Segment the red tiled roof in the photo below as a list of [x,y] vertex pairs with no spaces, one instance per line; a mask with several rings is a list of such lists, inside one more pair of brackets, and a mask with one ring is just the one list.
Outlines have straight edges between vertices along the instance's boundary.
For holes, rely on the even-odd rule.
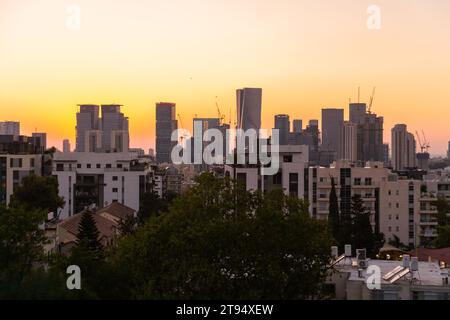
[[[98,230],[100,234],[99,237],[100,239],[104,237],[111,238],[114,234],[117,228],[117,224],[105,218],[98,214],[92,214],[96,224]],[[78,235],[78,231],[80,220],[81,222],[82,212],[71,217],[66,219],[59,224],[59,227],[62,228],[76,236]]]
[[120,219],[124,219],[135,214],[135,210],[117,202],[114,202],[109,205],[101,209],[96,212],[98,214],[103,213],[107,213],[112,215]]
[[435,249],[423,248],[419,248],[408,253],[412,256],[417,256],[419,259],[419,261],[428,261],[430,256],[432,260],[444,261],[448,266],[450,263],[450,246],[449,248]]

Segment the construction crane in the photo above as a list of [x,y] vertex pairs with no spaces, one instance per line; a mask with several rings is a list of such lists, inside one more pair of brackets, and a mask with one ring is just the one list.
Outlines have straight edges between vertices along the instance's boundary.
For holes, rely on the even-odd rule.
[[418,132],[416,130],[416,135],[418,139],[419,144],[421,149],[421,153],[427,152],[427,154],[430,147],[430,143],[427,140],[424,132],[422,129],[422,133],[423,141],[421,138]]
[[370,98],[369,106],[368,107],[368,111],[366,111],[370,114],[371,114],[371,110],[373,103],[373,101],[375,93],[376,87],[374,87],[372,93],[371,97]]
[[222,125],[225,118],[225,117],[221,112],[217,101],[217,97],[216,95],[216,100],[215,102],[218,114],[219,122],[220,125]]
[[181,118],[180,114],[177,114],[178,119],[180,123],[180,126],[182,130],[182,135],[179,137],[181,145],[188,137],[188,135],[185,131],[185,129],[182,122],[182,118]]

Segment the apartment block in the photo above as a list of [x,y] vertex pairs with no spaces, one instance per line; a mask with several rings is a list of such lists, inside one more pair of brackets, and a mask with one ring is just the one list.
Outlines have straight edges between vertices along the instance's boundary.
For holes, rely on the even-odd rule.
[[59,188],[59,195],[64,198],[65,204],[60,213],[59,219],[66,218],[81,211],[90,206],[94,206],[98,208],[102,208],[116,201],[137,211],[139,210],[140,196],[144,193],[150,190],[153,177],[153,171],[150,165],[143,159],[136,159],[128,153],[61,153],[59,152],[54,155],[52,174],[58,178]]

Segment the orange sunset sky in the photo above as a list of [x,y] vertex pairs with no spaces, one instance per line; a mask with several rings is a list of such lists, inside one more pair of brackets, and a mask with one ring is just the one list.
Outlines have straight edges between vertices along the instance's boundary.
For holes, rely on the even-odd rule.
[[[69,137],[74,148],[76,105],[84,103],[119,103],[124,105],[123,111],[130,119],[131,146],[146,148],[154,146],[155,124],[155,101],[175,101],[185,127],[191,128],[192,116],[216,116],[215,96],[228,122],[230,106],[235,114],[235,89],[242,87],[263,87],[263,127],[272,128],[274,113],[288,113],[292,118],[320,119],[321,107],[344,107],[348,116],[348,99],[357,100],[357,87],[361,85],[361,99],[368,102],[373,86],[378,87],[372,111],[385,117],[385,141],[390,142],[390,130],[395,123],[406,123],[411,132],[424,130],[432,145],[431,154],[445,154],[450,135],[450,1],[442,0],[218,0],[0,0],[0,120],[20,120],[23,134],[31,134],[35,129],[49,133],[49,144],[61,148],[61,139]],[[366,23],[369,16],[366,11],[371,3],[381,7],[381,30],[368,30]],[[78,5],[81,10],[80,28],[73,30],[66,26],[69,15],[66,11],[68,5]]]

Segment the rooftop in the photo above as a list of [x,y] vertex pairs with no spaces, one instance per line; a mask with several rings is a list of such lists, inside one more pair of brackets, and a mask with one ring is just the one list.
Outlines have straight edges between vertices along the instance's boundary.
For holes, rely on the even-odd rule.
[[[420,285],[431,286],[442,286],[442,271],[437,263],[433,262],[424,262],[420,261],[418,264],[418,271],[413,273],[414,278],[418,280]],[[355,258],[351,258],[351,264],[349,259],[344,259],[335,265],[335,269],[341,272],[349,272],[349,281],[365,281],[371,274],[367,274],[367,269],[363,269],[361,278],[358,274],[357,259]],[[402,266],[402,261],[380,260],[368,260],[368,266],[378,266],[381,270],[381,278],[382,276],[381,285],[392,285],[389,281],[384,280],[383,276],[400,266]],[[398,281],[401,282],[411,278],[411,273]]]

